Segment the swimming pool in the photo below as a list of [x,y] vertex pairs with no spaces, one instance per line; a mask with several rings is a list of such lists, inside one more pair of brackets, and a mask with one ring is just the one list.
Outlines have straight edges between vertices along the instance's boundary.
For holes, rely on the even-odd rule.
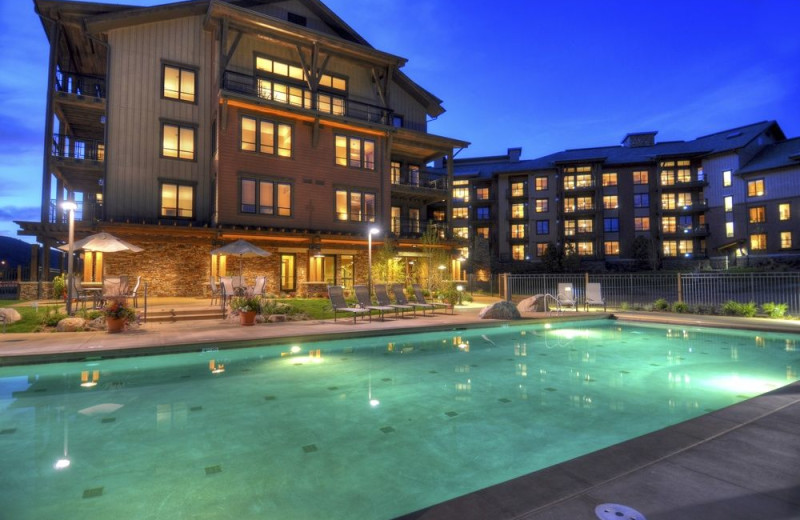
[[800,336],[625,324],[606,321],[514,326],[230,350],[205,349],[194,353],[0,368],[0,509],[11,519],[91,516],[95,518],[391,518],[718,409],[798,379]]

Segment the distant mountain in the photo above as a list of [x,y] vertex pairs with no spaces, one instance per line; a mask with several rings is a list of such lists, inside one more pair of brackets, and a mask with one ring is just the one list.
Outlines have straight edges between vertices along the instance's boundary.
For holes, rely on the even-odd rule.
[[[0,261],[5,261],[5,264],[0,264],[0,269],[16,268],[18,265],[29,266],[31,261],[31,254],[32,244],[15,238],[0,236]],[[51,267],[58,267],[60,254],[54,251],[55,254],[51,254]]]

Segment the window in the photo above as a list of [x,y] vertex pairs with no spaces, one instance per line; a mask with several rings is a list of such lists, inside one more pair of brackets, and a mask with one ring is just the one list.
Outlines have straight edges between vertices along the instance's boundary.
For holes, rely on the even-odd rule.
[[480,207],[476,208],[476,216],[477,220],[489,220],[490,218],[490,208],[488,207]]
[[259,153],[277,155],[284,157],[291,157],[292,151],[292,125],[275,123],[271,121],[258,119],[253,117],[243,116],[241,119],[241,136],[240,149],[246,151],[256,151]]
[[538,242],[540,243],[536,243],[536,256],[539,257],[543,257],[547,249],[548,245],[548,243],[544,243]]
[[338,135],[335,137],[336,161],[336,165],[347,166],[353,168],[361,168],[371,170],[375,170],[375,141],[356,137]]
[[766,210],[764,206],[758,206],[756,207],[751,207],[749,210],[749,223],[764,223],[766,220]]
[[604,232],[619,232],[619,218],[604,218]]
[[160,217],[188,219],[193,218],[194,191],[195,187],[192,185],[181,184],[172,182],[161,182],[160,195],[161,200],[160,209]]
[[163,86],[162,95],[164,98],[177,100],[191,103],[195,103],[196,83],[196,71],[191,69],[172,65],[163,65]]
[[549,199],[545,198],[537,198],[535,201],[535,209],[536,213],[543,213],[548,212],[549,208]]
[[518,197],[525,196],[526,192],[526,182],[523,181],[511,182],[511,197]]
[[779,220],[783,221],[790,220],[791,216],[791,208],[789,203],[780,203],[778,207],[779,215]]
[[549,220],[536,220],[536,231],[537,235],[545,235],[549,234]]
[[764,179],[757,179],[755,180],[748,181],[747,186],[747,192],[749,197],[759,197],[765,194]]
[[593,233],[593,220],[589,219],[581,219],[577,221],[577,231],[580,233]]
[[281,254],[281,271],[280,290],[283,292],[296,290],[296,269],[295,254]]
[[674,170],[668,169],[670,170],[662,170],[660,176],[661,185],[664,186],[675,185],[675,174]]
[[649,217],[634,217],[634,229],[637,231],[648,231],[650,228],[650,221]]
[[454,186],[452,197],[454,201],[469,202],[469,192],[468,181],[464,180],[456,180],[452,182]]
[[162,144],[161,153],[163,157],[174,158],[182,160],[195,160],[195,127],[172,123],[162,123]]
[[759,233],[750,235],[750,249],[754,251],[759,250],[766,250],[767,246],[767,239],[765,233]]
[[617,186],[617,173],[602,173],[602,186],[606,187],[607,186]]
[[662,217],[662,232],[667,233],[675,233],[677,224],[675,217]]
[[728,212],[732,212],[733,210],[733,197],[731,196],[725,196],[723,200],[724,204],[724,211]]
[[578,188],[582,188],[591,187],[594,185],[591,174],[581,174],[577,175],[568,175],[564,177],[564,189],[569,190]]
[[466,207],[453,207],[452,210],[453,215],[452,218],[455,219],[465,219],[469,217],[468,213],[470,208]]
[[477,227],[475,231],[476,232],[476,236],[482,237],[484,239],[488,240],[490,235],[490,228],[488,227]]
[[577,242],[576,247],[577,254],[580,256],[594,256],[594,244],[591,242],[585,241],[583,242]]
[[401,228],[401,207],[391,206],[391,232],[394,234],[400,234]]
[[292,212],[292,184],[251,178],[242,178],[240,182],[241,188],[241,204],[240,209],[242,213],[252,213],[264,215],[291,216]]
[[610,256],[616,256],[620,254],[619,251],[620,251],[619,246],[619,241],[604,241],[604,251],[605,255]]
[[401,177],[401,163],[396,161],[391,161],[390,168],[390,175],[392,184],[399,184]]
[[603,197],[603,201],[604,209],[618,209],[618,195],[608,195]]
[[337,189],[335,193],[336,217],[336,221],[367,222],[375,222],[376,206],[376,198],[374,193],[355,191],[344,189]]
[[576,221],[574,220],[565,220],[564,223],[564,232],[565,236],[574,236],[576,232]]
[[649,194],[634,194],[633,198],[634,208],[649,208]]
[[735,236],[734,235],[734,223],[732,222],[726,222],[725,226],[726,232],[726,237],[730,238]]
[[469,228],[467,227],[454,227],[453,229],[453,233],[455,237],[464,239],[468,239],[469,237]]
[[420,167],[417,165],[408,165],[408,184],[412,186],[420,186]]
[[723,180],[723,187],[730,187],[732,184],[732,171],[730,170],[726,170],[722,172]]
[[633,171],[633,183],[637,185],[646,185],[649,183],[648,176],[648,171]]
[[523,203],[511,204],[511,218],[513,219],[526,218],[526,208],[527,204]]
[[781,249],[788,249],[792,247],[792,233],[789,231],[782,231],[780,234],[780,245]]
[[525,245],[520,244],[511,246],[512,258],[514,260],[526,260]]
[[352,289],[354,283],[355,261],[353,255],[339,255],[339,266],[338,270],[339,276],[338,283],[348,289]]
[[307,17],[291,12],[287,12],[287,20],[292,23],[303,26],[307,25]]
[[577,197],[576,202],[578,211],[592,210],[594,207],[594,202],[592,197]]
[[[527,224],[511,224],[511,239],[522,239],[526,238],[527,232]],[[538,222],[537,224],[537,230],[538,228]]]
[[687,183],[691,182],[691,169],[687,168],[679,168],[677,171],[677,183]]
[[308,282],[323,282],[329,285],[336,283],[335,274],[335,256],[329,256],[319,257],[309,256]]
[[535,180],[535,190],[538,191],[546,191],[548,188],[548,177],[536,177]]
[[[409,216],[410,232],[415,233],[420,233],[420,210],[417,208],[409,208]],[[373,214],[373,222],[374,220],[374,212]]]
[[662,193],[661,202],[661,209],[664,209],[668,210],[672,209],[676,209],[675,194],[671,193]]
[[676,196],[677,200],[676,207],[681,208],[688,208],[692,206],[692,193],[677,193]]
[[481,188],[476,188],[476,200],[489,200],[489,188],[487,187],[479,187]]
[[693,253],[693,242],[690,240],[678,240],[678,253],[682,255],[686,255],[687,256]]
[[680,216],[678,219],[678,230],[684,232],[690,232],[693,228],[693,223],[692,216]]

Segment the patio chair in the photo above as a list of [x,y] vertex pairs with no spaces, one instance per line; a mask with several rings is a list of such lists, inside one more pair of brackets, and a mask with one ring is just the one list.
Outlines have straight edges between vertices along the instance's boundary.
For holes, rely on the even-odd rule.
[[133,299],[133,308],[138,307],[138,293],[141,283],[141,276],[137,276],[137,278],[133,288],[129,290],[126,294],[127,297]]
[[574,291],[572,283],[559,283],[558,286],[556,298],[558,309],[559,311],[565,308],[573,308],[576,312],[578,311],[577,302],[575,298]]
[[587,283],[586,287],[585,308],[587,312],[590,305],[602,305],[605,312],[606,310],[606,302],[602,296],[601,287],[601,283]]
[[211,297],[210,305],[213,305],[215,301],[218,302],[221,294],[221,287],[217,284],[214,276],[209,276],[209,282]]
[[103,282],[102,300],[105,304],[110,300],[119,300],[127,296],[128,284],[127,276],[118,276],[116,277],[104,277]]
[[387,311],[394,311],[396,318],[399,310],[393,306],[389,305],[374,305],[371,300],[368,287],[364,285],[355,285],[354,288],[357,300],[362,309],[377,310],[381,321],[384,321],[384,313]]
[[385,284],[374,284],[373,288],[378,305],[393,307],[395,310],[400,312],[400,317],[404,317],[405,312],[412,311],[414,316],[416,315],[416,309],[411,305],[404,305],[399,303],[392,304]]
[[226,307],[230,299],[235,296],[235,290],[234,290],[232,277],[225,276],[220,278],[222,307]]
[[265,296],[266,288],[266,276],[257,276],[255,280],[254,286],[252,290],[252,296],[261,297]]
[[86,302],[91,299],[93,302],[93,296],[90,296],[88,292],[83,290],[81,283],[81,275],[73,275],[73,281],[71,289],[70,299],[74,302],[82,304],[82,309],[85,310],[86,306]]
[[450,309],[452,314],[454,314],[454,306],[446,303],[436,302],[427,302],[424,296],[421,286],[418,284],[412,284],[412,288],[414,292],[415,297],[418,303],[432,306],[432,313],[435,313],[435,308]]
[[329,299],[333,308],[334,314],[334,321],[336,321],[337,313],[340,312],[350,313],[353,317],[353,322],[355,325],[357,317],[366,315],[369,316],[371,321],[371,310],[357,307],[350,307],[345,300],[342,286],[328,286],[328,291]]
[[410,302],[406,297],[403,288],[400,284],[393,284],[392,289],[393,293],[398,304],[405,305],[412,305],[415,309],[418,308],[422,309],[423,315],[424,317],[426,309],[430,309],[433,314],[434,306],[429,304],[425,304],[418,302]]

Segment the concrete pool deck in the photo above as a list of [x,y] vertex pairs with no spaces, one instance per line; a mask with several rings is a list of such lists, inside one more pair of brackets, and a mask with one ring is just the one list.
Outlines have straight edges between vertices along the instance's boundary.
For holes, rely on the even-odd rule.
[[[793,384],[701,417],[403,516],[405,520],[474,519],[596,519],[595,508],[602,503],[622,504],[638,511],[648,520],[666,519],[745,520],[759,518],[800,519],[800,383]],[[0,365],[119,355],[151,354],[207,346],[225,346],[234,342],[284,343],[293,338],[329,337],[336,334],[358,335],[466,327],[490,324],[476,316],[485,301],[458,308],[454,315],[353,323],[351,319],[277,323],[245,327],[220,319],[194,322],[150,323],[122,334],[110,335],[104,332],[17,334],[0,334]],[[653,313],[614,313],[624,321],[656,321],[686,326],[711,326],[800,333],[800,323],[794,321],[691,316]],[[525,315],[532,320],[604,318],[609,315],[595,311],[588,313],[571,311],[552,317],[544,313]]]

